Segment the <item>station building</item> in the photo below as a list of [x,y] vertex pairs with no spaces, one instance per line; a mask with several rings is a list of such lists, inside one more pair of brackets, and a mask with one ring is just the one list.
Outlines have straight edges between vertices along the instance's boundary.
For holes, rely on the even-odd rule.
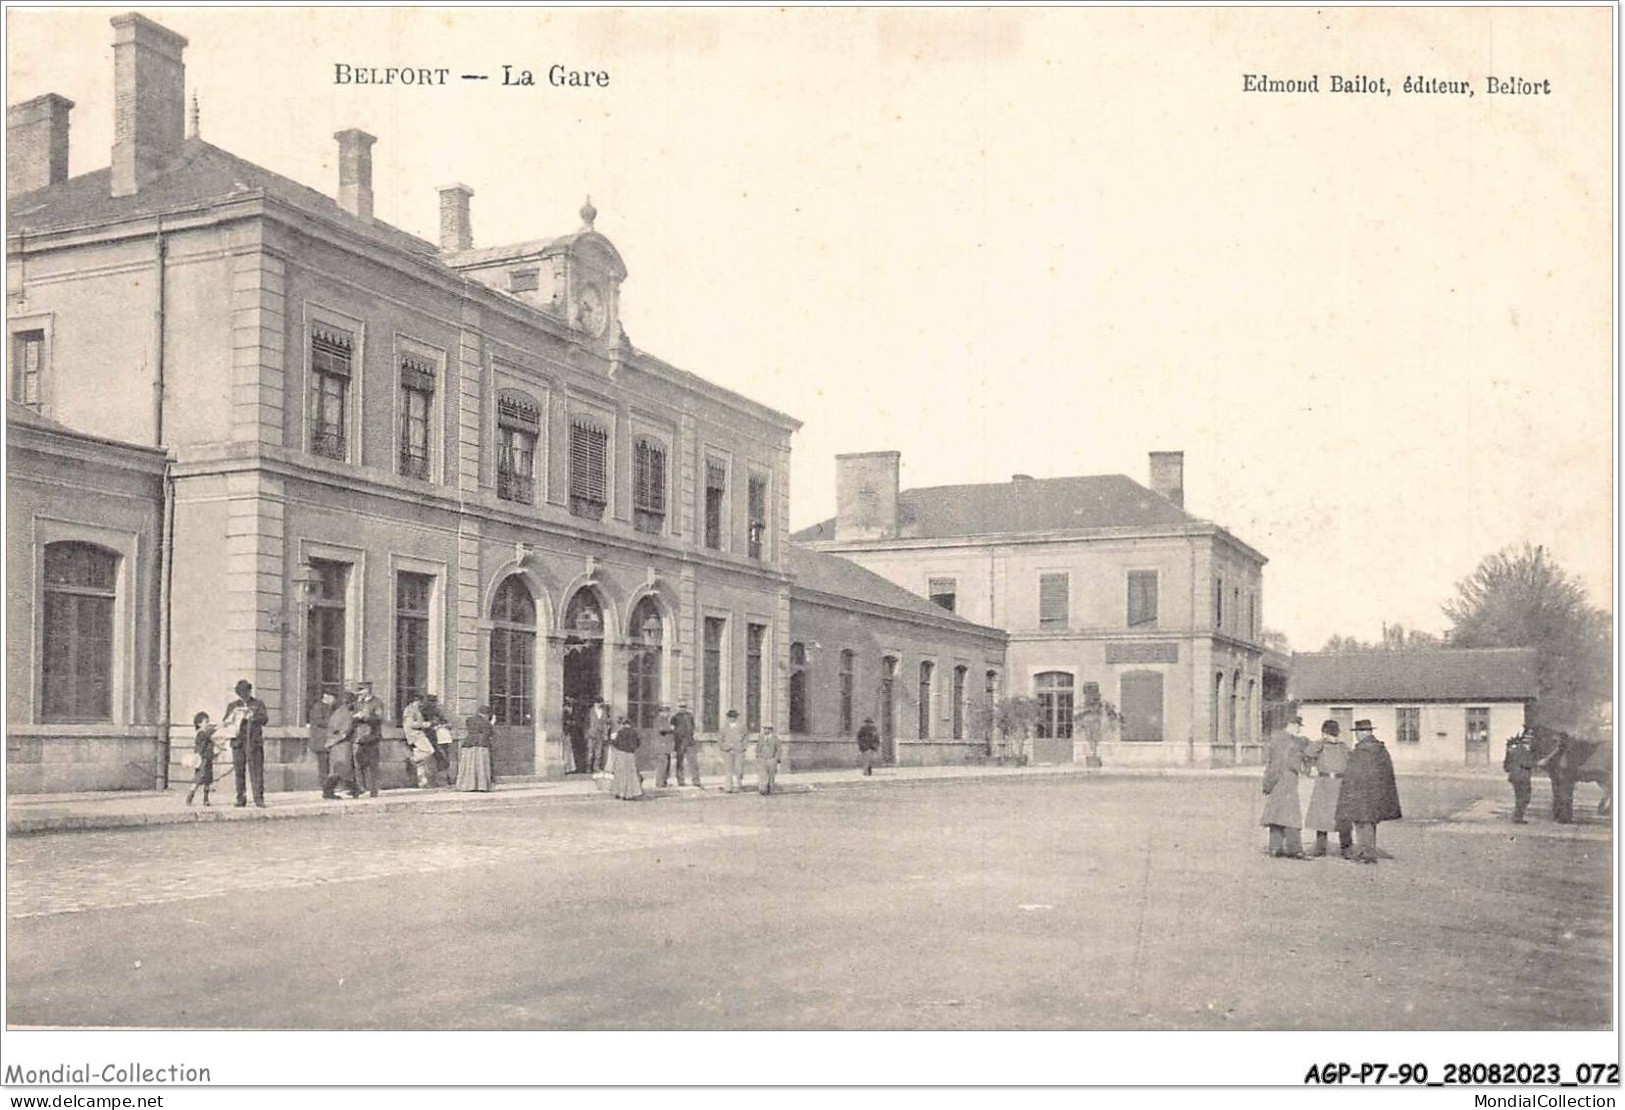
[[[798,421],[634,347],[621,324],[621,291],[629,270],[587,202],[575,232],[497,247],[475,245],[469,185],[440,189],[438,243],[396,229],[373,215],[373,136],[352,128],[336,132],[334,196],[306,187],[203,140],[185,98],[184,37],[136,13],[114,17],[115,137],[109,166],[72,176],[67,156],[72,101],[54,93],[8,109],[7,320],[10,359],[8,589],[16,615],[7,627],[10,790],[54,790],[149,784],[178,769],[197,709],[219,716],[242,677],[268,705],[267,787],[313,787],[305,718],[318,694],[369,679],[395,714],[418,692],[434,691],[459,719],[484,702],[495,710],[497,774],[552,777],[569,769],[568,711],[600,697],[647,725],[661,705],[688,701],[707,735],[729,710],[790,732],[793,674],[807,682],[829,669],[813,644],[849,643],[869,667],[930,656],[949,675],[1000,669],[1002,635],[868,594],[846,598],[823,591],[788,543],[790,443]],[[843,613],[911,632],[831,635]],[[810,575],[808,633],[793,629],[798,567]],[[824,690],[805,692],[805,712],[833,721]],[[384,766],[404,778],[404,746]]]

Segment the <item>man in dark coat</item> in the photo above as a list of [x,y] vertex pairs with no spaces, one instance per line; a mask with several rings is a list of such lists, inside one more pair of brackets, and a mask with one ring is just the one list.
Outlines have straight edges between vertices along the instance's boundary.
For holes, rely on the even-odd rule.
[[696,787],[701,787],[697,751],[695,745],[695,725],[694,718],[686,703],[680,703],[670,722],[673,735],[674,760],[679,787],[690,783]]
[[1402,816],[1391,758],[1385,747],[1374,735],[1370,719],[1355,721],[1356,744],[1350,753],[1336,812],[1337,823],[1346,821],[1353,825],[1356,847],[1355,860],[1364,863],[1377,863],[1376,827],[1381,821],[1398,819]]
[[1532,771],[1538,764],[1527,732],[1521,732],[1507,742],[1503,765],[1514,792],[1514,810],[1512,822],[1520,824],[1527,823],[1525,814],[1531,798],[1531,787]]
[[332,715],[337,706],[336,698],[331,691],[324,690],[308,710],[308,745],[316,759],[318,783],[325,798],[337,798],[328,785],[331,758],[328,750],[329,728]]
[[268,721],[268,712],[264,703],[252,695],[253,685],[244,678],[235,685],[236,698],[229,703],[225,714],[228,719],[237,713],[237,728],[230,742],[236,791],[235,806],[246,807],[248,788],[251,781],[254,805],[264,809],[264,750],[263,729]]
[[378,774],[381,761],[381,749],[386,712],[383,702],[374,693],[373,684],[369,681],[362,681],[357,684],[353,709],[357,729],[355,739],[355,765],[357,786],[375,798],[379,796]]
[[880,745],[879,733],[871,717],[865,718],[856,735],[860,761],[865,776],[872,776],[872,769],[877,758]]

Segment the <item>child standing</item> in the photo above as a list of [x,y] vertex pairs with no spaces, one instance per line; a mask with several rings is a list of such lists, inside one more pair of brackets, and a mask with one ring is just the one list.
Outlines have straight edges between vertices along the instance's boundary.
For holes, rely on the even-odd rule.
[[210,788],[212,784],[216,726],[211,723],[208,713],[201,711],[194,715],[195,738],[194,743],[194,752],[197,762],[193,785],[186,798],[186,804],[190,806],[200,786],[203,792],[203,805],[208,807]]

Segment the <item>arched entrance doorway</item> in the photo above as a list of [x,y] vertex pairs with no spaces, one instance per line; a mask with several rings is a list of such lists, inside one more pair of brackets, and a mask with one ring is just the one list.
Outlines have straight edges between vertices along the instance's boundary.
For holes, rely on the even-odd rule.
[[494,770],[499,774],[529,774],[535,766],[535,663],[536,615],[535,602],[523,580],[517,574],[503,581],[492,603],[487,702],[492,710],[498,740],[493,751]]
[[565,609],[562,687],[565,730],[572,756],[572,770],[586,770],[587,749],[585,731],[588,713],[592,705],[602,697],[602,666],[605,623],[601,601],[593,588],[582,588],[575,593]]
[[653,597],[645,596],[633,609],[628,630],[628,715],[635,726],[641,729],[651,728],[655,723],[662,696],[662,675],[664,659],[663,640],[664,625],[660,609]]

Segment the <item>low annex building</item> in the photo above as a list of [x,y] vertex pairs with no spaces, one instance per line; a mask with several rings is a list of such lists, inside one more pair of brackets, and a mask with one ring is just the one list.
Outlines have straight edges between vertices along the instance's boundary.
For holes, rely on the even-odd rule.
[[[900,490],[900,454],[884,451],[837,456],[837,516],[796,533],[794,541],[852,561],[950,612],[1009,634],[1005,692],[1037,698],[1040,714],[1033,754],[1038,761],[1083,760],[1087,745],[1074,716],[1092,702],[1107,702],[1120,716],[1106,731],[1099,752],[1108,764],[1207,766],[1256,761],[1261,745],[1264,694],[1262,554],[1223,528],[1185,511],[1183,452],[1152,452],[1148,486],[1121,474],[1040,479],[1018,474],[1009,482]],[[912,721],[897,721],[899,736],[916,736]]]
[[1291,689],[1308,733],[1317,733],[1324,719],[1337,720],[1346,737],[1357,719],[1370,719],[1378,738],[1384,741],[1398,767],[1435,768],[1484,766],[1499,758],[1506,740],[1522,731],[1538,690],[1535,650],[1527,648],[1489,649],[1444,649],[1343,653],[1298,653],[1292,657]]
[[[476,245],[469,185],[441,187],[435,243],[390,226],[374,213],[373,135],[348,127],[334,133],[337,179],[330,197],[206,142],[185,98],[184,37],[135,13],[113,17],[116,134],[108,165],[74,176],[67,158],[72,101],[54,93],[8,109],[7,298],[11,379],[8,790],[62,790],[147,785],[179,769],[196,710],[219,716],[243,677],[267,705],[267,788],[313,787],[307,713],[319,695],[369,679],[396,717],[414,695],[434,691],[458,721],[483,702],[496,712],[498,776],[561,776],[573,763],[567,724],[598,697],[649,726],[662,704],[690,703],[705,734],[735,708],[752,728],[790,725],[791,675],[837,682],[823,655],[792,671],[792,605],[798,572],[788,539],[790,443],[799,421],[633,346],[620,317],[628,267],[586,203],[576,231],[499,246]],[[817,609],[800,644],[850,644],[871,670],[853,705],[873,690],[876,651],[981,669],[998,638],[961,621],[922,625],[918,611],[865,593],[845,601],[812,587]],[[384,757],[385,782],[406,778],[398,728]],[[826,690],[804,690],[815,723],[835,721]],[[846,604],[858,618],[849,637],[825,633]]]

